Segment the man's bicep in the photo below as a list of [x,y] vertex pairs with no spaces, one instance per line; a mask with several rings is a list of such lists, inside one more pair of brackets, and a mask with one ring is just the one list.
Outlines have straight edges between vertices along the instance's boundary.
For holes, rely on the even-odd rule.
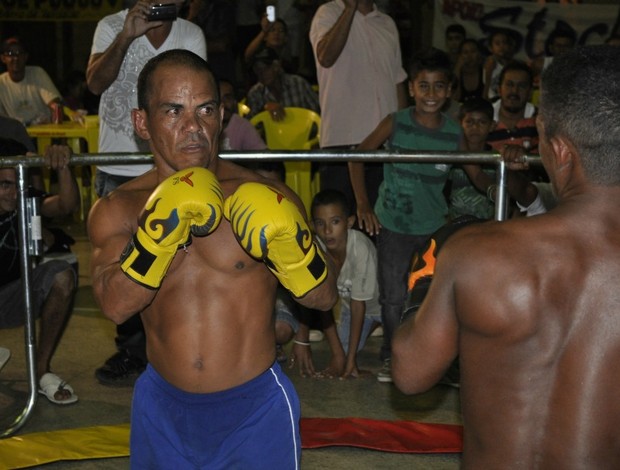
[[125,223],[108,223],[112,220],[118,221],[123,220],[122,215],[109,210],[111,207],[110,203],[103,198],[92,208],[88,223],[88,232],[92,250],[91,257],[91,272],[93,277],[97,277],[106,267],[119,261],[121,253],[131,238],[132,233]]

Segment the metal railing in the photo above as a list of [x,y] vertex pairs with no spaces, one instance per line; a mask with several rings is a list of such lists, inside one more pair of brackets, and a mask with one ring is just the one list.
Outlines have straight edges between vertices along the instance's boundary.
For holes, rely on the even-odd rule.
[[[497,188],[495,207],[495,220],[505,220],[507,204],[507,169],[499,154],[491,152],[472,153],[454,152],[403,152],[336,150],[329,151],[312,150],[310,151],[277,151],[247,152],[229,151],[221,152],[220,157],[227,160],[311,161],[345,162],[349,161],[368,162],[388,162],[443,163],[462,164],[466,163],[493,164],[497,166],[496,178]],[[31,255],[28,249],[27,190],[27,167],[42,167],[45,162],[42,156],[23,156],[0,157],[0,168],[15,168],[17,173],[19,241],[20,245],[20,266],[24,289],[25,320],[25,346],[28,370],[29,394],[27,402],[23,410],[6,430],[0,433],[0,438],[9,437],[18,431],[26,422],[32,413],[36,403],[38,386],[37,382],[35,326],[31,294]],[[92,165],[135,164],[152,162],[152,155],[145,153],[108,153],[104,154],[75,154],[71,157],[70,165],[75,166]],[[540,164],[540,158],[526,155],[525,161],[532,164]]]

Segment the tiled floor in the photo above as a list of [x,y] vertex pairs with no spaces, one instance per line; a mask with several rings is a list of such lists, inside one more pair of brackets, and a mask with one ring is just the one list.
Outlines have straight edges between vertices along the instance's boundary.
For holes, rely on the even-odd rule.
[[[88,268],[89,245],[81,226],[72,223],[68,228],[78,241],[73,250],[78,255],[80,270],[80,286],[72,318],[52,364],[54,370],[71,384],[80,398],[79,403],[64,408],[53,405],[43,398],[39,399],[32,415],[18,434],[110,424],[128,423],[131,398],[131,388],[109,388],[99,385],[92,374],[114,351],[114,325],[101,315],[92,298]],[[460,423],[457,389],[439,385],[426,394],[415,397],[404,396],[393,385],[378,383],[373,376],[355,380],[321,380],[302,378],[294,371],[288,371],[301,397],[303,417],[362,417],[386,420],[410,420],[441,423]],[[396,454],[349,447],[331,447],[304,451],[302,458],[302,469],[317,469],[455,469],[459,467],[459,456],[455,454]],[[10,330],[0,330],[0,345],[11,349],[14,355],[0,374],[0,429],[4,431],[25,405],[27,397],[23,328]],[[45,469],[117,469],[128,468],[128,458],[118,458],[48,464]],[[382,366],[377,357],[381,338],[370,338],[366,349],[361,353],[359,363],[362,368],[375,372]],[[316,365],[326,365],[329,349],[324,341],[312,345]],[[3,460],[0,454],[0,469]]]

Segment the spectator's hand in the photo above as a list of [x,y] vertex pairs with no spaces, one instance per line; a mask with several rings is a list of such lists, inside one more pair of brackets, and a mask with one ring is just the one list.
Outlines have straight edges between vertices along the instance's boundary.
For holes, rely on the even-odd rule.
[[526,159],[526,150],[522,146],[518,145],[505,145],[501,151],[501,155],[503,160],[507,165],[510,170],[526,170],[530,167]]
[[71,149],[66,145],[50,145],[46,150],[44,155],[45,165],[49,168],[58,171],[60,171],[68,169],[72,153]]
[[302,345],[295,343],[293,343],[292,351],[290,356],[288,368],[292,369],[297,366],[301,377],[315,377],[316,375],[312,359],[311,345]]
[[267,33],[271,28],[272,24],[267,18],[267,17],[266,13],[263,13],[261,17],[260,23],[262,32]]
[[275,102],[269,102],[265,104],[264,109],[269,112],[271,118],[275,121],[279,121],[283,120],[286,114],[284,108],[279,103]]
[[129,11],[126,17],[122,32],[128,37],[134,39],[145,34],[149,30],[163,25],[165,23],[161,21],[153,21],[149,22],[147,18],[151,4],[154,3],[149,0],[139,0]]
[[381,225],[377,217],[369,203],[362,203],[357,206],[357,219],[360,229],[364,230],[371,236],[377,235],[381,229]]
[[65,114],[67,114],[72,122],[75,122],[84,125],[85,123],[85,117],[88,113],[87,110],[83,109],[72,110],[69,108],[65,107],[64,110]]
[[332,354],[330,361],[326,369],[318,373],[318,377],[325,378],[337,378],[341,376],[345,371],[346,359],[344,355]]
[[356,362],[351,363],[353,364],[347,364],[343,373],[340,377],[342,380],[354,378],[359,378],[373,375],[370,371],[358,369]]

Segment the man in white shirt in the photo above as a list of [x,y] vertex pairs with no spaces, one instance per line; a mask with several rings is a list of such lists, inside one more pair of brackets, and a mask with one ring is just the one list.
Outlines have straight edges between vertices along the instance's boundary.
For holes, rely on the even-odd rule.
[[[148,0],[128,1],[125,9],[100,20],[95,31],[87,71],[87,84],[92,93],[101,96],[99,108],[100,133],[99,138],[99,149],[100,153],[119,152],[150,152],[147,143],[135,136],[130,110],[137,108],[137,87],[138,77],[143,67],[152,57],[170,49],[188,49],[206,60],[206,44],[202,30],[195,24],[180,18],[161,21],[149,21],[148,16],[152,5]],[[137,314],[117,327],[116,345],[118,352],[106,361],[103,367],[96,370],[95,375],[102,384],[112,386],[130,386],[144,369],[146,362],[144,329],[140,318]],[[104,197],[118,186],[147,171],[153,165],[134,165],[102,166],[97,169],[95,187],[98,197]],[[178,12],[185,0],[173,0]]]
[[[148,146],[135,135],[131,119],[131,110],[137,107],[136,91],[138,75],[147,61],[162,52],[171,49],[187,49],[206,59],[206,46],[204,35],[198,26],[180,18],[170,21],[148,21],[148,15],[151,4],[148,0],[138,0],[129,8],[103,18],[99,22],[95,31],[87,71],[87,84],[92,93],[101,96],[99,108],[100,131],[99,140],[99,149],[100,153],[117,152],[148,152]],[[145,172],[152,165],[124,165],[99,167],[97,171],[96,191],[99,196],[105,195],[120,184]],[[177,10],[183,5],[184,1],[176,0]]]
[[[371,132],[386,115],[407,106],[408,99],[404,83],[408,77],[402,65],[399,35],[395,23],[389,16],[379,11],[372,0],[334,0],[321,5],[313,18],[310,31],[310,38],[316,63],[321,113],[321,128],[320,143],[322,148],[346,149],[357,145]],[[346,163],[321,164],[321,189],[342,189],[352,204],[354,204]],[[366,170],[366,181],[370,199],[376,198],[376,191],[382,179],[382,164],[368,164]],[[349,163],[350,171],[364,171],[363,163]]]
[[60,103],[61,95],[47,73],[40,67],[26,65],[29,56],[26,48],[18,37],[10,37],[3,42],[1,60],[8,70],[0,76],[0,114],[18,120],[26,126],[33,124],[47,123],[51,121],[51,106],[55,103]]

